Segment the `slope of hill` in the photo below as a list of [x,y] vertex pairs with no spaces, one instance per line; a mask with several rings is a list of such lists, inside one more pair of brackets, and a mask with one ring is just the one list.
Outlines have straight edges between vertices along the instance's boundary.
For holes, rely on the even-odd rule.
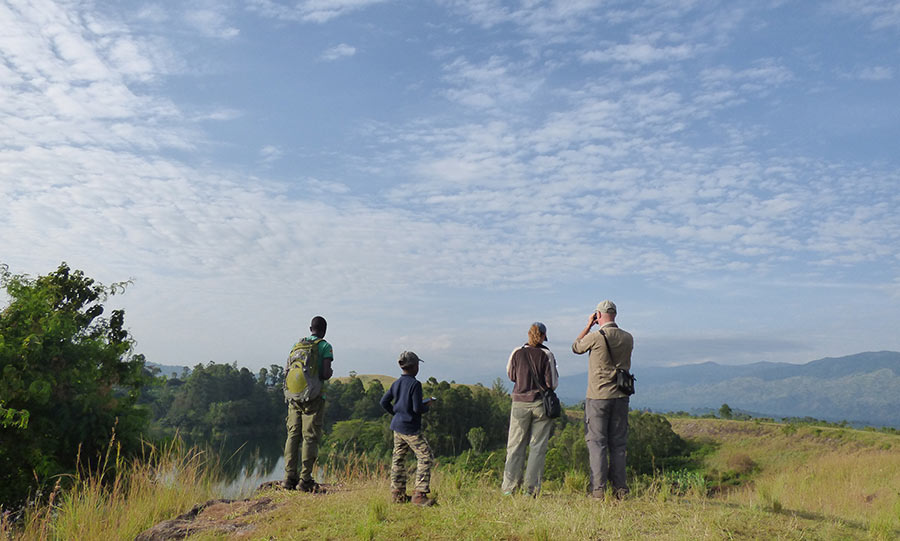
[[346,376],[334,377],[331,381],[341,382],[341,383],[346,384],[350,382],[352,378],[357,378],[361,380],[366,389],[372,381],[378,380],[385,389],[389,388],[396,379],[395,377],[380,375],[357,374],[353,376]]
[[[832,421],[846,421],[859,424],[900,427],[900,352],[881,351],[861,353],[837,358],[824,358],[804,364],[775,363],[765,362],[734,366],[706,363],[673,367],[641,367],[638,362],[634,367],[638,391],[631,401],[632,408],[647,408],[657,411],[689,411],[701,409],[716,409],[724,403],[735,409],[759,412],[773,417],[806,416]],[[574,403],[583,400],[586,374],[561,378],[559,394],[566,403]]]

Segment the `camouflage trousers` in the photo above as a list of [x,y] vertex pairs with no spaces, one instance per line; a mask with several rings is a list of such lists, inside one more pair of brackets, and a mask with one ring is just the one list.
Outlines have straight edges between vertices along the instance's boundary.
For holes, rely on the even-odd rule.
[[[289,401],[286,425],[287,435],[284,452],[285,464],[285,479],[295,481],[313,481],[313,470],[318,454],[318,445],[322,437],[324,420],[325,399],[321,396],[312,400],[304,402]],[[298,462],[300,462],[300,472],[298,477]]]
[[417,464],[415,484],[415,491],[426,493],[430,493],[430,478],[434,460],[432,451],[426,439],[422,433],[411,435],[393,432],[394,440],[391,469],[391,489],[406,491],[407,481],[407,475],[406,458],[408,451],[412,450],[417,459]]

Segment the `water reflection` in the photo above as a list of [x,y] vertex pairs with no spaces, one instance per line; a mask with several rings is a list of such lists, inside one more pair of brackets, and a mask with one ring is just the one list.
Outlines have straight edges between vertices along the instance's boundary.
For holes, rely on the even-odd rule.
[[282,479],[284,466],[283,452],[284,436],[273,436],[275,437],[249,439],[234,437],[202,442],[194,441],[185,441],[190,446],[195,445],[200,448],[207,449],[210,454],[218,459],[222,475],[217,492],[224,498],[233,499],[247,498],[261,483]]

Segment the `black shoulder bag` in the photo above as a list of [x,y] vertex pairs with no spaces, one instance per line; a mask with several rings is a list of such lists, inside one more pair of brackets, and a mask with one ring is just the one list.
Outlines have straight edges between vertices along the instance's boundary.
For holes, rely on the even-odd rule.
[[[627,369],[616,367],[616,379],[615,383],[618,390],[629,396],[635,393],[635,378]],[[615,362],[606,334],[601,328],[599,332],[600,332],[604,339],[611,359]]]
[[526,354],[526,356],[531,374],[541,391],[542,402],[546,413],[549,418],[558,418],[561,414],[561,405],[558,397],[553,389],[544,387],[542,380],[537,374],[534,365],[531,361],[531,357]]

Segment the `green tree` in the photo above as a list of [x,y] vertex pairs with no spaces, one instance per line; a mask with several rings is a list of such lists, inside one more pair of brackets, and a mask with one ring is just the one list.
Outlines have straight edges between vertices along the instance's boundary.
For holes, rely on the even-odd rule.
[[727,403],[723,403],[719,410],[719,416],[724,419],[731,419],[733,416],[733,411],[731,407]]
[[485,430],[481,427],[473,427],[468,432],[467,436],[472,450],[476,453],[481,453],[484,449],[486,438],[487,436]]
[[384,395],[385,391],[382,383],[377,379],[370,382],[364,392],[363,396],[357,400],[353,407],[352,419],[376,420],[386,413],[380,405],[380,398]]
[[424,396],[436,396],[437,400],[423,417],[425,435],[436,454],[444,456],[455,456],[470,447],[469,432],[473,427],[481,427],[485,432],[484,448],[489,449],[505,444],[508,430],[508,421],[511,404],[509,396],[500,389],[488,389],[480,385],[469,386],[451,384],[445,381],[438,382],[433,378],[429,378],[423,385]]
[[393,439],[391,431],[386,420],[376,420],[353,419],[337,422],[326,440],[337,450],[342,453],[354,452],[359,453],[366,452],[378,457],[385,457],[390,454],[393,447]]
[[4,401],[4,408],[17,412],[20,422],[24,415],[27,423],[2,424],[0,432],[0,504],[13,505],[22,502],[35,481],[43,484],[53,475],[73,471],[77,457],[90,461],[98,458],[110,439],[113,429],[126,452],[137,447],[147,420],[147,411],[135,404],[144,380],[144,356],[133,354],[133,341],[124,327],[124,311],[114,310],[105,318],[103,304],[109,296],[124,291],[125,284],[102,285],[62,263],[54,272],[36,278],[11,274],[6,266],[0,266],[0,280],[11,302],[0,313],[0,394]]
[[272,434],[283,425],[285,409],[281,387],[271,374],[279,374],[273,365],[271,372],[265,369],[265,382],[261,372],[259,379],[246,368],[238,369],[236,363],[230,364],[209,363],[196,365],[184,382],[168,393],[159,394],[166,401],[157,420],[164,431],[172,431],[176,429],[195,438],[217,438]]

